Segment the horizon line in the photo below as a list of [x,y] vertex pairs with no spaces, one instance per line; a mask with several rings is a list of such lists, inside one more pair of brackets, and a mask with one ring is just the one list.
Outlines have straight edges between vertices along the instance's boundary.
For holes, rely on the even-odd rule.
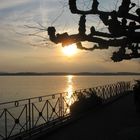
[[8,75],[6,76],[10,75],[8,76],[12,75],[10,76],[15,75],[24,75],[22,76],[26,75],[24,76],[29,75],[43,75],[41,76],[46,75],[140,75],[140,73],[138,72],[0,72],[0,76],[4,76]]

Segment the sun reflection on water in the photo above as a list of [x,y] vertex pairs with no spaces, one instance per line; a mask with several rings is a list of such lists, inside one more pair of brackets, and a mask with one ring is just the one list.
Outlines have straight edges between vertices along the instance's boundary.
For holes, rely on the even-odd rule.
[[71,75],[69,75],[67,76],[68,80],[68,86],[66,91],[68,92],[68,98],[72,98],[71,97],[73,93],[73,83],[72,79],[73,81],[73,76]]
[[73,89],[74,91],[73,86],[73,76],[72,75],[68,75],[67,78],[68,86],[66,90],[67,94],[67,97],[66,97],[69,105],[71,105],[72,101],[71,103],[71,98],[73,94]]
[[[74,89],[73,84],[73,77],[75,76],[71,75],[68,75],[67,78],[67,82],[68,86],[66,90],[67,93],[66,98],[67,104],[70,106],[73,102],[72,96],[73,94]],[[70,111],[69,107],[67,110],[67,113],[71,112]]]

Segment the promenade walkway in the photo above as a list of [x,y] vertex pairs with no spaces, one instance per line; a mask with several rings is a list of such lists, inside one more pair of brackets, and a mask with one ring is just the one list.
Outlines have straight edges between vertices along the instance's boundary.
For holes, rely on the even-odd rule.
[[85,116],[66,126],[48,135],[46,135],[38,139],[45,140],[140,140],[140,114],[136,113],[132,93],[128,95],[123,97],[115,102],[111,103],[112,104],[107,105],[101,109],[95,111],[91,111],[86,114]]

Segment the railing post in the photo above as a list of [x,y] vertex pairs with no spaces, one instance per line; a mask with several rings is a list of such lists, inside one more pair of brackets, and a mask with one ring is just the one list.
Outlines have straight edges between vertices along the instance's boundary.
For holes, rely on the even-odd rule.
[[60,95],[60,102],[59,106],[60,112],[60,117],[64,116],[63,115],[63,97],[61,92]]
[[34,126],[34,110],[33,103],[31,104],[32,106],[31,111],[32,109],[31,113],[32,111],[31,115],[32,113],[32,129]]
[[47,112],[47,122],[49,122],[49,108],[48,104],[49,106],[48,101],[47,99],[46,103],[47,107],[46,105],[47,109],[46,107],[47,111],[46,114]]
[[61,106],[61,94],[60,92],[59,99],[59,116],[61,119],[61,109],[62,111]]
[[26,103],[26,132],[28,129],[28,107]]
[[29,110],[28,109],[29,113],[28,111],[29,115],[28,113],[29,117],[29,132],[31,129],[31,99],[28,100],[28,104]]
[[5,113],[5,139],[7,139],[7,109],[4,109]]

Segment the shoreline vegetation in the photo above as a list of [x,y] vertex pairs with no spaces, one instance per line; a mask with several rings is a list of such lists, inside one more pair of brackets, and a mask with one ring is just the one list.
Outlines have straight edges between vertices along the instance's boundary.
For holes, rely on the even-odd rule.
[[70,72],[48,72],[44,73],[32,72],[18,72],[14,73],[6,72],[0,72],[0,76],[64,76],[68,75],[83,76],[129,76],[133,75],[131,76],[135,75],[136,77],[136,75],[140,76],[140,73],[130,72],[115,72],[117,73],[111,72],[104,73],[98,72],[80,72],[76,73]]

